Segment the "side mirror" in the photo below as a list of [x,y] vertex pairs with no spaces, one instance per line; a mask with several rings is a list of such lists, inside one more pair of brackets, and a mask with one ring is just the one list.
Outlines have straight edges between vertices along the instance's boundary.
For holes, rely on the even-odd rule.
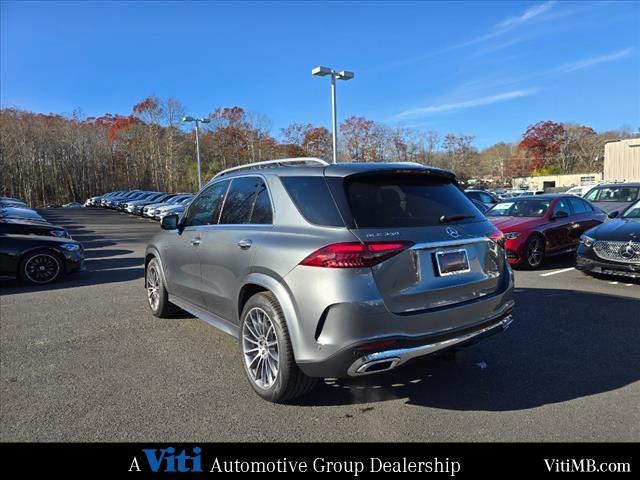
[[608,215],[608,217],[612,219],[618,217],[620,212],[616,210],[617,211],[610,212]]
[[170,214],[162,218],[161,223],[161,228],[164,230],[174,230],[178,228],[178,219],[179,219],[178,215],[174,214]]
[[569,216],[568,212],[564,211],[559,211],[555,213],[552,218],[555,219],[566,218]]

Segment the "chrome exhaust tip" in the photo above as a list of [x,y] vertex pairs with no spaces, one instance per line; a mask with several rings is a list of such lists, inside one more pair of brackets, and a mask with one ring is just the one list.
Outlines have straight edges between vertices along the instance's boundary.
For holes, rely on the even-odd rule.
[[386,359],[377,360],[366,363],[360,366],[355,372],[356,375],[360,375],[372,373],[378,373],[390,370],[396,367],[401,359],[397,358],[384,358]]

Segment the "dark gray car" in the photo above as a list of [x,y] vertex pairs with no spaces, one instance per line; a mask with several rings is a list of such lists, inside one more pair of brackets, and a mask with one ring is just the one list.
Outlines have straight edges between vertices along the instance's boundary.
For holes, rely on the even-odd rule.
[[640,199],[640,183],[637,182],[633,183],[624,183],[602,184],[595,186],[584,195],[584,198],[608,214],[615,212],[619,213],[627,208],[636,201]]
[[359,163],[330,165],[318,159],[294,159],[265,162],[221,172],[204,187],[181,217],[171,214],[162,220],[163,232],[153,238],[146,251],[146,290],[152,313],[158,317],[171,316],[178,306],[239,339],[245,371],[254,390],[267,400],[281,402],[309,391],[318,377],[358,376],[390,370],[420,356],[469,343],[507,327],[513,318],[513,275],[506,260],[501,233],[468,200],[449,171],[412,164]]

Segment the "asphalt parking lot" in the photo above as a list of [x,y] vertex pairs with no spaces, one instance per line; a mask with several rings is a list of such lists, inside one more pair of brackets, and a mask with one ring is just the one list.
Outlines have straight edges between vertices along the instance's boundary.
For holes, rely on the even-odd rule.
[[147,307],[143,283],[143,258],[146,242],[159,228],[157,223],[101,209],[41,210],[50,221],[64,226],[87,248],[88,270],[44,287],[28,287],[12,281],[0,283],[0,379],[2,383],[0,409],[1,440],[6,441],[590,441],[639,441],[640,431],[640,283],[589,278],[571,268],[571,256],[547,262],[540,272],[516,271],[516,321],[505,334],[497,335],[467,349],[464,359],[431,358],[387,374],[351,380],[326,380],[310,395],[291,405],[273,405],[255,395],[244,376],[236,340],[191,317],[163,320],[153,317]]

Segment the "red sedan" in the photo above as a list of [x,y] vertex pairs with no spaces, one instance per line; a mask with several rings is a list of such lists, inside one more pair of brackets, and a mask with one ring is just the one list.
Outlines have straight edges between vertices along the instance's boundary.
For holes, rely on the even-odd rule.
[[576,251],[582,233],[606,220],[606,214],[583,199],[572,195],[538,195],[505,199],[484,214],[504,233],[507,257],[510,264],[523,266],[534,269],[541,265],[545,257]]

